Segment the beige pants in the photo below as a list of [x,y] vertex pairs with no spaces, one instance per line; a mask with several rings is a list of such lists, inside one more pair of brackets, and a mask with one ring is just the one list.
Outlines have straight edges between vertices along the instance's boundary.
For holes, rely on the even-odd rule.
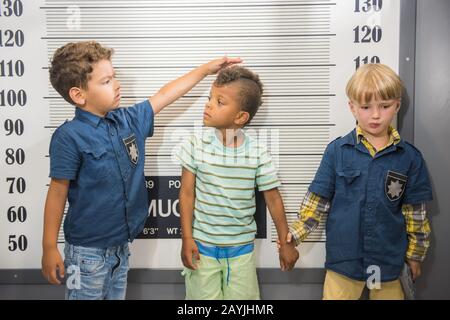
[[[367,282],[354,280],[337,273],[330,270],[327,270],[324,286],[323,295],[323,300],[356,300],[360,298]],[[404,294],[399,280],[398,280],[387,282],[381,282],[381,289],[370,289],[370,300],[404,300]]]

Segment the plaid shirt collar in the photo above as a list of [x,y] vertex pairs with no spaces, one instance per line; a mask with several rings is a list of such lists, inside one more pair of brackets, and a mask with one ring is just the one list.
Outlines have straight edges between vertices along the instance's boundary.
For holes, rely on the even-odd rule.
[[[391,126],[389,126],[388,131],[389,137],[389,141],[386,147],[390,146],[392,144],[396,145],[397,144],[401,141],[401,138],[397,130]],[[365,138],[363,131],[358,124],[356,127],[356,131],[357,143],[358,145],[363,139],[368,142],[367,138]]]

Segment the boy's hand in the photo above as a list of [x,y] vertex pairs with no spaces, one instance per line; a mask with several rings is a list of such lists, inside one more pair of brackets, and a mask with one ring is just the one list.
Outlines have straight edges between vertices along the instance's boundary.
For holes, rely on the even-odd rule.
[[223,68],[242,62],[241,58],[234,58],[222,57],[224,58],[217,59],[201,65],[188,73],[166,84],[155,94],[149,98],[154,114],[157,114],[166,107],[184,95],[208,75],[214,74]]
[[198,253],[198,248],[193,238],[187,238],[182,240],[182,243],[181,258],[184,266],[190,269],[195,270],[197,267],[195,261],[200,260],[199,251]]
[[204,65],[205,68],[208,76],[216,73],[222,69],[233,65],[242,62],[242,58],[231,58],[224,56],[224,57],[210,61]]
[[279,250],[281,271],[290,271],[295,265],[295,264],[299,257],[299,253],[295,247],[295,243],[284,243],[280,248]]
[[57,248],[51,249],[44,249],[42,260],[42,273],[45,278],[52,284],[61,284],[61,281],[57,278],[63,279],[65,275],[65,271],[64,264],[63,260]]
[[[292,240],[292,236],[291,232],[288,232],[286,238],[286,243],[290,244]],[[281,245],[280,241],[281,240],[277,239],[277,247],[278,251],[280,251]],[[294,246],[295,248],[295,245]]]
[[413,281],[417,281],[416,280],[421,274],[421,262],[407,259],[407,262],[411,270],[412,276]]
[[282,244],[281,243],[279,239],[277,239],[277,247],[279,252],[280,258],[280,262],[281,270],[284,271],[290,271],[294,267],[296,262],[299,258],[299,253],[297,249],[295,247],[295,242],[292,242],[292,235],[289,231],[286,236],[286,242]]

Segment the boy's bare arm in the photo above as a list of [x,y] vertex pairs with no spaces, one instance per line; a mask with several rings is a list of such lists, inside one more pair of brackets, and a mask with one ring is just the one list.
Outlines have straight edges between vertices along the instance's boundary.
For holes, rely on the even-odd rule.
[[180,211],[180,220],[182,232],[182,243],[181,258],[184,266],[191,269],[197,269],[193,259],[199,260],[199,256],[198,249],[193,238],[192,231],[192,226],[195,196],[195,175],[191,172],[183,167],[182,169],[181,186],[179,195]]
[[239,58],[232,58],[224,57],[219,59],[213,60],[196,68],[183,76],[168,83],[159,90],[156,94],[149,98],[154,114],[158,113],[168,105],[172,103],[188,92],[198,83],[207,76],[216,73],[223,68],[224,68],[243,61]]
[[65,270],[63,260],[57,248],[57,239],[61,224],[68,192],[70,180],[52,179],[51,180],[47,195],[44,212],[44,228],[42,246],[43,246],[42,267],[42,272],[45,278],[52,284],[59,284],[61,283],[57,276],[57,272],[59,271],[59,276],[63,279]]
[[287,270],[291,270],[294,266],[297,260],[298,260],[299,254],[295,247],[293,243],[286,243],[287,234],[289,230],[286,218],[283,202],[280,194],[278,188],[274,188],[263,192],[265,200],[270,212],[272,218],[275,224],[277,231],[278,237],[280,240],[280,262],[282,271]]

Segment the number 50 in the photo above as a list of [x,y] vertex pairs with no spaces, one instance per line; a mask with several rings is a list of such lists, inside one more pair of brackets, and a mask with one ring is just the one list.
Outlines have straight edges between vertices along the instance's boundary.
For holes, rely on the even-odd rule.
[[18,249],[21,251],[25,251],[27,248],[27,239],[24,235],[20,235],[16,241],[16,235],[9,235],[9,244],[8,248],[10,251],[14,251]]

